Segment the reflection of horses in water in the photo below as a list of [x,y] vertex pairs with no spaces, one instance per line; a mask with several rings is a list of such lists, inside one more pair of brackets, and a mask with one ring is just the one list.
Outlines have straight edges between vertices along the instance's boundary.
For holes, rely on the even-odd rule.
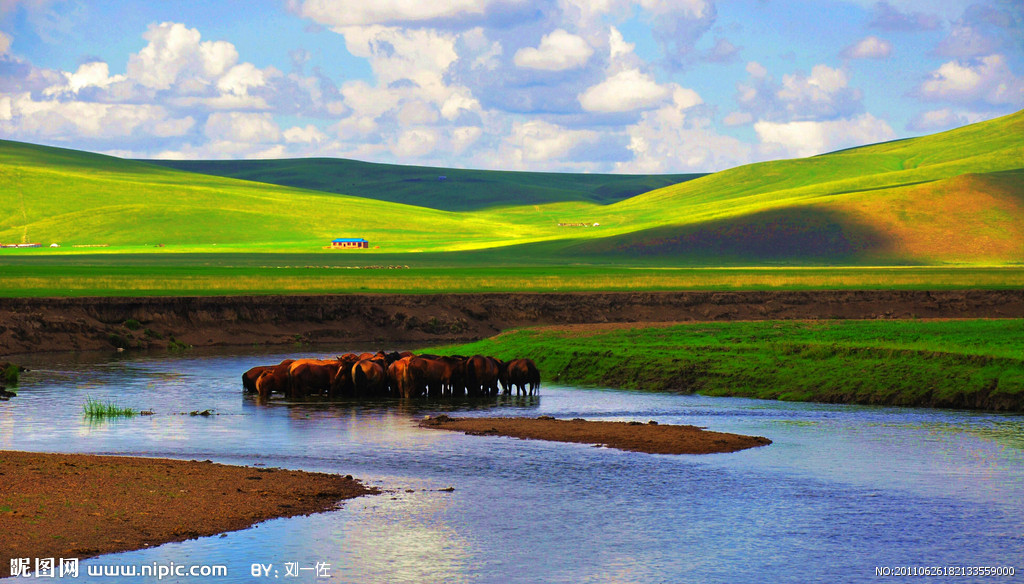
[[454,355],[448,356],[380,351],[376,353],[346,354],[333,359],[287,359],[276,365],[264,365],[253,367],[241,376],[245,393],[257,393],[264,401],[276,393],[289,398],[300,398],[324,396],[332,398],[355,397],[361,399],[396,397],[406,398],[419,397],[491,397],[499,395],[499,384],[506,396],[515,388],[517,396],[539,394],[540,374],[532,359],[515,359],[507,363],[490,356],[476,355],[469,357]]

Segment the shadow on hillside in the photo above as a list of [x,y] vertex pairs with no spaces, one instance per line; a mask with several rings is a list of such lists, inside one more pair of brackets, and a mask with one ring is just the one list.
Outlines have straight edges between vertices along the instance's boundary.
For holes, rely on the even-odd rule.
[[665,257],[702,264],[710,262],[717,264],[738,262],[745,263],[777,262],[794,263],[860,263],[892,253],[896,245],[888,235],[840,211],[815,207],[790,207],[691,225],[662,227],[580,244],[576,251],[583,253],[625,255],[636,257]]

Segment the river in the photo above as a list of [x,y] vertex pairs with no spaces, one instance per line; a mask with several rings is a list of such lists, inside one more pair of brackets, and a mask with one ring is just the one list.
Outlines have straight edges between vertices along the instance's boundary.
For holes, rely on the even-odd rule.
[[[139,356],[39,355],[20,359],[34,371],[23,374],[17,397],[0,404],[0,449],[156,456],[351,474],[385,493],[348,501],[339,510],[311,516],[268,521],[243,531],[81,561],[82,582],[89,566],[227,565],[227,582],[568,582],[865,582],[919,578],[884,578],[876,574],[919,568],[992,566],[1016,568],[1016,578],[968,576],[947,579],[958,582],[1024,580],[1024,416],[988,413],[811,404],[577,388],[546,384],[537,398],[502,397],[474,402],[258,404],[241,393],[240,374],[251,366],[312,353],[198,354]],[[416,427],[418,418],[443,411],[463,416],[512,415],[693,424],[713,430],[767,436],[772,445],[729,454],[672,456],[625,452],[584,445],[473,436]],[[81,411],[88,397],[156,414],[90,423]],[[157,578],[109,578],[113,582],[157,582]],[[188,415],[206,409],[214,416]]]

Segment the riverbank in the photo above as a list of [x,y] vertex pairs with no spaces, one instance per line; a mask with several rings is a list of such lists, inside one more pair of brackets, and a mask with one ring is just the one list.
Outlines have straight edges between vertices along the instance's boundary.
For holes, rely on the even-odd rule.
[[382,294],[283,296],[100,298],[0,298],[0,355],[65,351],[266,345],[329,344],[365,347],[438,344],[484,339],[511,328],[551,325],[610,323],[836,319],[992,318],[1024,318],[1024,289],[945,291],[893,290],[787,291],[430,294],[418,295]]
[[715,323],[648,323],[550,326],[511,331],[475,343],[430,348],[440,353],[487,354],[501,358],[530,357],[542,372],[542,382],[798,401],[1024,412],[1024,360],[1019,341],[1024,335],[1024,321],[1018,319],[974,320],[893,320],[774,321]]
[[323,512],[334,508],[343,500],[376,493],[350,477],[270,468],[252,468],[204,462],[146,458],[0,451],[0,578],[11,576],[11,558],[29,558],[34,571],[36,558],[84,558],[243,529],[269,519]]
[[491,435],[551,441],[590,444],[623,450],[656,454],[698,454],[727,453],[771,444],[771,440],[762,437],[710,431],[695,426],[632,422],[592,421],[580,419],[562,420],[547,416],[535,418],[490,417],[484,418],[450,418],[446,414],[421,420],[420,427],[463,432],[470,435],[487,436]]

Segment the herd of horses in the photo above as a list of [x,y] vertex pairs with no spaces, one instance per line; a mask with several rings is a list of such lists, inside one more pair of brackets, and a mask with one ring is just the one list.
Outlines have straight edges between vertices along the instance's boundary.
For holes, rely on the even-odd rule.
[[489,356],[477,355],[472,356],[419,354],[380,351],[376,353],[346,354],[333,359],[287,359],[276,365],[256,366],[242,374],[244,392],[254,393],[265,400],[278,393],[293,400],[311,396],[346,397],[382,397],[391,396],[405,398],[450,395],[486,396],[499,394],[499,386],[504,393],[533,394],[540,387],[540,373],[531,359],[516,359],[506,362]]

